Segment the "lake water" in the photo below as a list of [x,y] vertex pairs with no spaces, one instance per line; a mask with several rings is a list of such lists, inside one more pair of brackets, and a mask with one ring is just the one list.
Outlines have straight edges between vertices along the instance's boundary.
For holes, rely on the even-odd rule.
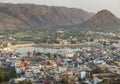
[[81,50],[78,48],[73,49],[71,48],[59,48],[61,49],[54,48],[50,48],[36,47],[27,47],[25,48],[19,48],[16,50],[14,51],[17,52],[21,52],[22,53],[30,51],[30,52],[34,51],[38,51],[48,53],[46,52],[55,53],[60,51],[64,51],[73,52]]

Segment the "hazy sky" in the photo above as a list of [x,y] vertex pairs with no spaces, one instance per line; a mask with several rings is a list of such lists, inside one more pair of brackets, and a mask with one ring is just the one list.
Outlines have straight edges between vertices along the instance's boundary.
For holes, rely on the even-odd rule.
[[103,9],[108,9],[109,10],[120,18],[120,0],[0,0],[0,2],[13,3],[33,3],[43,5],[47,5],[54,6],[52,5],[57,6],[64,6],[69,7],[80,8],[90,12],[95,12],[95,14],[98,10],[99,11]]

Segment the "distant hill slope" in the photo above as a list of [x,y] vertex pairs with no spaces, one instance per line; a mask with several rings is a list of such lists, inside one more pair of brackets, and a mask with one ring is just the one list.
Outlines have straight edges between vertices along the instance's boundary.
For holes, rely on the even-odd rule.
[[81,23],[87,20],[93,16],[95,14],[89,13],[81,9],[69,8],[64,7],[48,6],[39,5],[27,4],[10,4],[0,3],[0,29],[11,29],[28,28],[37,28],[45,26],[45,27],[62,26],[68,26]]
[[95,30],[119,30],[120,28],[120,19],[118,18],[113,14],[109,11],[107,10],[102,10],[98,12],[98,13],[88,20],[80,24],[79,27],[80,29]]

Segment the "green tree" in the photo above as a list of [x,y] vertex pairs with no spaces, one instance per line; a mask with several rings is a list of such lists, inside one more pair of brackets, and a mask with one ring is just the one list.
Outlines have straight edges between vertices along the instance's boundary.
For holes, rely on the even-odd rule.
[[57,54],[54,54],[54,58],[57,58]]
[[5,80],[5,76],[4,73],[0,71],[0,82],[3,82]]
[[26,80],[28,79],[21,81],[18,83],[16,84],[33,84],[31,80]]
[[46,54],[48,58],[51,58],[51,54],[49,53]]
[[41,56],[42,54],[42,53],[38,51],[37,54],[37,56]]

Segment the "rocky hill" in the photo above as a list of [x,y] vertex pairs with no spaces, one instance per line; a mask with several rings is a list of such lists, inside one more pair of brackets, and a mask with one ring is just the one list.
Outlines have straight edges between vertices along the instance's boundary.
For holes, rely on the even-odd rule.
[[82,29],[95,30],[116,30],[120,29],[120,19],[118,18],[113,14],[109,11],[107,10],[102,10],[98,12],[98,13],[88,20],[82,23],[81,23],[79,27]]
[[81,9],[69,8],[64,7],[48,6],[41,5],[25,4],[6,4],[0,3],[0,29],[11,29],[28,28],[39,28],[45,26],[45,27],[62,26],[68,26],[76,24],[79,24],[87,20],[93,16],[95,14],[89,13]]

